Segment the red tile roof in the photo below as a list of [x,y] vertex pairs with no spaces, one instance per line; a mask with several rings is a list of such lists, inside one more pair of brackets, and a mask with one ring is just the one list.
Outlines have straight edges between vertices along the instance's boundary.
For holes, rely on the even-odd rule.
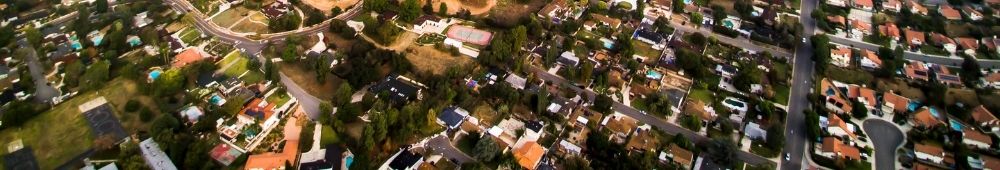
[[915,143],[914,146],[914,151],[919,152],[940,157],[944,157],[944,150],[939,146],[921,144],[919,143]]
[[873,51],[866,49],[862,49],[861,56],[862,57],[872,61],[878,65],[882,65],[882,61],[877,54]]
[[[915,31],[909,28],[904,29],[904,30],[906,38],[906,43],[912,46],[913,45],[920,45],[926,42],[924,33],[919,31]],[[912,43],[918,43],[916,44],[910,44]]]
[[889,22],[891,23],[887,23],[881,26],[879,26],[879,31],[883,36],[887,36],[897,38],[901,37],[900,31],[896,24]]
[[992,145],[992,141],[990,137],[976,130],[974,130],[970,128],[967,128],[963,129],[963,136],[965,139],[969,139],[975,141],[986,143],[988,145]]
[[530,170],[533,170],[538,163],[541,159],[544,154],[545,150],[542,146],[537,143],[533,141],[532,142],[528,142],[524,144],[521,148],[516,149],[514,152],[514,156],[518,163],[523,167]]
[[997,170],[995,169],[1000,169],[1000,159],[993,157],[984,155],[980,155],[980,158],[983,163],[983,168],[986,169],[992,169]]
[[924,108],[914,113],[913,119],[915,126],[931,128],[939,125],[944,124],[943,121],[940,120],[936,117],[932,115],[930,109],[926,108]]
[[892,103],[894,112],[899,113],[904,113],[907,109],[907,107],[910,101],[911,100],[907,98],[890,92],[884,93],[884,96],[885,103]]
[[987,109],[982,105],[972,108],[971,115],[973,119],[977,124],[990,123],[996,123],[1000,120],[996,117]]
[[961,13],[957,10],[949,5],[945,4],[943,4],[939,6],[939,13],[947,19],[952,20],[957,20],[961,19]]
[[832,152],[837,154],[837,156],[842,158],[845,157],[849,158],[853,160],[860,160],[860,153],[859,149],[849,145],[843,144],[843,142],[835,137],[827,137],[823,139],[823,143],[822,148],[824,152]]
[[849,125],[839,116],[835,114],[831,114],[829,117],[828,121],[829,125],[827,126],[836,127],[837,127],[843,130],[847,133],[850,138],[857,138],[854,132],[850,131],[850,125]]
[[205,58],[207,58],[205,53],[200,50],[196,48],[190,48],[186,50],[175,56],[172,65],[174,67],[183,67],[189,64],[196,62]]
[[837,15],[833,15],[835,16],[828,16],[827,19],[829,22],[834,23],[840,25],[844,25],[846,24],[846,20],[845,17]]
[[915,79],[927,81],[929,78],[929,71],[927,67],[923,62],[914,60],[909,63],[904,69],[905,72],[908,78]]
[[856,6],[868,8],[873,7],[874,5],[872,0],[854,0],[855,7]]
[[955,38],[955,40],[962,49],[970,49],[975,50],[979,48],[979,41],[973,38],[967,37],[957,37],[959,38]]

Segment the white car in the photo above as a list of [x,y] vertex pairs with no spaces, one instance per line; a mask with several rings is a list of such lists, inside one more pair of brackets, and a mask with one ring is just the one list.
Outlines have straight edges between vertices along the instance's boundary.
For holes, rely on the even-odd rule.
[[787,153],[785,155],[785,160],[788,161],[790,160],[790,155],[791,154]]

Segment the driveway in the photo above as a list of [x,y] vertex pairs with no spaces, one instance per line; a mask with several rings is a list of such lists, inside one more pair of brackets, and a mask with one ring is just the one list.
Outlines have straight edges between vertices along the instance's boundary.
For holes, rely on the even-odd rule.
[[475,162],[475,159],[458,149],[454,147],[448,137],[443,135],[439,135],[432,138],[426,143],[425,147],[429,147],[430,152],[442,155],[448,159],[455,160],[458,164],[462,164],[471,162]]
[[875,170],[893,170],[895,165],[895,153],[897,147],[903,142],[904,138],[903,134],[894,124],[878,119],[870,119],[863,122],[863,128],[869,138],[874,144],[875,166]]

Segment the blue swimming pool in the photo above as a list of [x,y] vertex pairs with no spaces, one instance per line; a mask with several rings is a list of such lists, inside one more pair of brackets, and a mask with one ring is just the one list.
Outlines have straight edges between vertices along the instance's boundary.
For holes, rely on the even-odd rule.
[[663,75],[662,74],[652,70],[648,70],[646,76],[647,77],[653,79],[661,79]]
[[155,80],[159,77],[162,72],[161,70],[157,69],[158,70],[153,70],[149,73],[149,77],[151,80]]
[[128,41],[129,45],[132,46],[137,46],[141,44],[143,42],[139,39],[141,38],[135,37],[131,37]]
[[614,42],[608,39],[604,38],[600,39],[600,40],[602,43],[604,48],[608,49],[612,49],[614,46]]
[[348,156],[350,157],[345,158],[345,167],[350,168],[350,167],[353,162],[353,156]]
[[684,0],[684,2],[683,0],[684,4],[689,4],[693,3],[693,0]]
[[209,99],[209,103],[219,106],[223,105],[226,101],[226,100],[222,98],[222,97],[217,94],[213,94]]
[[962,124],[955,120],[949,120],[949,124],[951,128],[955,131],[962,131],[963,127]]
[[100,45],[103,39],[103,35],[99,35],[101,36],[94,36],[91,40],[95,46],[96,46]]

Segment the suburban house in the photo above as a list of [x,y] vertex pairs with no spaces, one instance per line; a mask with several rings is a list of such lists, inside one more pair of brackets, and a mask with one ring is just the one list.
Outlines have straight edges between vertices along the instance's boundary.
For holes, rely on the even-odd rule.
[[418,169],[418,167],[425,161],[422,155],[415,153],[410,150],[410,145],[400,149],[397,153],[390,157],[388,161],[380,166],[379,170],[413,170]]
[[905,113],[910,102],[910,99],[899,95],[894,93],[892,91],[883,93],[883,103],[882,107],[883,113]]
[[143,158],[150,169],[157,170],[176,170],[178,169],[173,163],[166,153],[160,149],[157,143],[151,137],[139,143],[139,147]]
[[892,23],[893,22],[888,22],[878,27],[880,35],[883,36],[890,38],[894,42],[899,40],[901,36],[900,31],[896,24]]
[[278,0],[264,8],[261,12],[265,14],[265,16],[271,19],[279,18],[280,17],[289,12],[292,4],[290,3],[286,0]]
[[918,1],[914,0],[909,0],[908,3],[909,7],[911,12],[915,14],[926,15],[924,16],[928,15],[928,9],[924,6]]
[[[665,37],[664,37],[660,34],[657,33],[649,28],[643,28],[635,31],[635,38],[640,41],[649,44],[655,49],[660,50],[664,48],[666,44]],[[654,56],[650,56],[648,57],[652,57]]]
[[212,58],[212,56],[198,48],[189,48],[176,55],[173,60],[171,66],[175,68],[179,68],[198,61],[208,58]]
[[830,158],[841,159],[857,160],[861,160],[860,150],[857,148],[844,143],[844,142],[839,139],[835,137],[824,137],[822,144],[822,150],[819,155]]
[[877,107],[876,108],[877,102],[875,91],[869,88],[851,84],[848,88],[847,96],[852,99],[856,100],[863,104],[868,110],[870,112],[876,111]]
[[422,99],[422,89],[426,88],[426,86],[409,78],[398,75],[388,75],[386,78],[369,88],[369,91],[373,93],[378,97],[385,93],[392,103],[401,105],[413,100],[418,100]]
[[827,125],[826,130],[830,135],[841,137],[845,139],[853,139],[857,138],[854,132],[856,128],[852,125],[847,123],[837,115],[833,115],[831,114],[827,120]]
[[963,15],[964,14],[971,20],[976,21],[980,20],[984,18],[984,15],[978,11],[974,9],[970,6],[966,6],[962,8]]
[[853,19],[849,19],[848,22],[849,23],[851,27],[850,32],[850,36],[853,37],[863,37],[866,35],[871,35],[871,24],[860,20]]
[[847,3],[846,0],[827,0],[826,3],[833,6],[846,7],[847,7]]
[[522,167],[529,170],[536,170],[542,158],[548,150],[536,142],[534,141],[519,140],[514,146],[514,151],[513,155],[518,164]]
[[954,86],[958,86],[962,85],[961,79],[957,74],[953,73],[946,67],[942,65],[937,64],[933,64],[932,63],[931,68],[935,73],[935,79],[941,83],[948,85]]
[[616,30],[621,24],[621,20],[598,14],[591,14],[591,21],[588,21],[584,22],[584,27],[586,30],[591,31],[601,25],[606,26],[613,30]]
[[831,16],[827,16],[827,20],[832,24],[835,24],[830,26],[832,26],[838,29],[841,29],[845,27],[847,22],[845,17],[837,15],[833,15]]
[[451,19],[442,19],[434,15],[424,15],[419,17],[413,21],[414,25],[413,26],[413,31],[418,34],[433,33],[438,34],[442,34],[444,30],[448,27]]
[[616,112],[611,115],[606,117],[602,120],[601,124],[603,128],[608,128],[612,133],[608,138],[616,143],[624,143],[629,134],[631,134],[632,130],[638,127],[637,125],[638,121],[635,119],[620,113]]
[[871,11],[873,9],[874,5],[873,1],[871,0],[854,0],[853,6],[856,8],[867,11]]
[[847,100],[838,87],[834,86],[833,82],[828,79],[824,78],[821,82],[821,87],[820,92],[825,98],[826,107],[827,109],[839,114],[844,114],[849,112],[852,108],[851,103]]
[[961,49],[963,49],[965,53],[970,54],[974,54],[972,55],[973,57],[980,45],[978,40],[974,38],[968,37],[959,37],[954,39],[954,40],[958,45]]
[[626,149],[630,151],[647,152],[652,152],[656,149],[659,144],[659,140],[656,140],[656,138],[653,134],[651,125],[643,125],[636,128],[629,140],[626,144]]
[[262,125],[273,123],[265,121],[269,119],[274,115],[274,109],[276,105],[268,102],[259,98],[255,98],[241,110],[239,116],[238,114],[238,119],[244,122],[251,123],[261,121]]
[[566,0],[554,0],[546,5],[538,11],[537,15],[541,18],[548,18],[557,23],[561,20],[565,18],[567,14],[571,9],[567,4]]
[[990,87],[994,89],[1000,89],[1000,72],[993,72],[995,73],[990,73],[981,78],[982,84],[983,82],[984,87]]
[[943,48],[947,51],[953,53],[957,50],[957,45],[953,39],[943,34],[939,33],[930,33],[931,43],[932,41],[933,45],[939,46]]
[[661,152],[660,156],[661,160],[665,160],[665,158],[670,158],[670,160],[679,165],[680,165],[686,169],[690,168],[693,162],[693,153],[675,144],[671,144],[667,152]]
[[991,156],[981,155],[980,154],[979,159],[982,163],[982,169],[987,170],[1000,170],[1000,159]]
[[744,133],[747,138],[754,140],[766,140],[767,138],[767,131],[761,127],[760,126],[759,124],[753,122],[749,122],[744,128]]
[[437,118],[436,122],[441,125],[446,127],[446,129],[451,130],[457,129],[461,125],[465,118],[469,116],[469,112],[459,107],[453,107],[445,108]]
[[243,154],[244,152],[231,145],[226,143],[220,143],[214,147],[210,152],[210,157],[217,162],[225,166],[229,166],[231,164]]
[[839,67],[846,67],[850,66],[850,64],[852,57],[852,51],[849,47],[839,46],[832,50],[830,55],[832,60],[831,61],[832,64]]
[[882,2],[882,8],[885,10],[896,12],[900,12],[902,8],[902,3],[899,1],[901,0],[889,0]]
[[973,120],[979,127],[983,129],[991,132],[1000,131],[1000,121],[987,109],[982,105],[981,105],[972,109],[971,113],[970,113]]
[[915,127],[932,128],[937,126],[944,125],[944,122],[939,118],[940,114],[937,109],[925,107],[918,111],[913,114],[912,122]]
[[864,68],[872,70],[880,68],[882,64],[882,61],[877,54],[873,51],[866,49],[862,49],[860,55],[861,55],[860,60],[860,65]]
[[974,148],[983,149],[988,149],[993,143],[991,138],[985,134],[971,128],[964,128],[962,132],[963,140],[962,138],[962,143]]
[[909,28],[905,28],[904,30],[906,41],[906,42],[909,46],[912,49],[916,48],[921,45],[922,45],[926,42],[925,39],[925,35],[924,33],[919,31],[915,31]]
[[928,161],[938,164],[944,163],[944,159],[948,156],[946,152],[940,146],[936,146],[916,143],[914,145],[914,153],[917,159]]
[[944,17],[949,20],[961,20],[961,13],[957,10],[949,5],[945,4],[943,4],[938,6],[938,12]]
[[915,60],[911,60],[909,63],[904,66],[904,72],[907,78],[911,79],[924,81],[928,81],[929,79],[930,74],[929,69],[924,62]]

